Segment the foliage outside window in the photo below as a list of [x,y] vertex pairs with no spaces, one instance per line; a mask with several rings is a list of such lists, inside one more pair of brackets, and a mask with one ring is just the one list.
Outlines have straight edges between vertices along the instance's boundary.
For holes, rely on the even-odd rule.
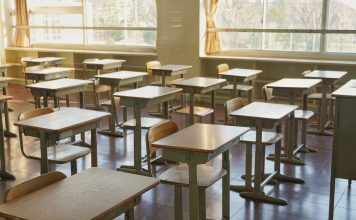
[[154,46],[156,41],[156,9],[155,0],[50,0],[28,0],[28,5],[30,12],[31,43],[36,44],[57,43],[61,44],[92,45],[135,46]]
[[207,31],[218,31],[220,35],[222,48],[224,50],[238,49],[253,50],[281,51],[322,52],[335,52],[352,53],[356,52],[356,10],[356,1],[352,0],[220,0],[215,20],[217,29]]

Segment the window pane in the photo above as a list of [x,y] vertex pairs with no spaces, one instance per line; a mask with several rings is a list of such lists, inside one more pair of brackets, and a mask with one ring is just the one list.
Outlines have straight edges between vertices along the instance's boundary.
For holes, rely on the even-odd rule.
[[321,29],[322,11],[322,0],[266,0],[266,28],[291,29]]
[[262,20],[263,2],[260,0],[219,0],[218,7],[216,17],[216,26],[223,28],[262,28]]
[[83,32],[82,30],[72,29],[32,29],[31,32],[31,43],[50,43],[71,44],[82,44],[83,42]]
[[[156,27],[156,5],[155,0],[86,0],[86,25],[90,27],[92,26],[97,27]],[[156,40],[156,31],[108,30],[89,30],[87,33],[87,43],[90,44],[129,45],[154,45]]]
[[330,52],[338,52],[355,53],[356,51],[356,35],[354,34],[330,34],[328,35],[327,36],[327,51]]
[[264,44],[264,49],[267,50],[291,51],[303,51],[314,52],[319,51],[320,43],[320,34],[311,34],[289,33],[265,33]]
[[257,50],[261,49],[262,41],[262,34],[260,33],[248,33],[228,32],[220,32],[221,43],[223,49],[253,49]]
[[[83,43],[83,30],[79,29],[53,29],[50,28],[46,29],[31,29],[31,43],[65,43],[74,44]],[[30,21],[30,25],[33,26],[76,26],[78,27],[82,26],[82,14],[35,14],[31,16]]]
[[356,11],[356,1],[354,0],[330,0],[328,26],[329,29],[350,30],[355,30],[356,28],[356,19],[355,15]]
[[155,45],[156,39],[156,31],[139,31],[115,30],[111,31],[109,30],[88,30],[87,32],[87,36],[88,44],[111,45],[129,45],[146,46],[150,46]]
[[82,1],[80,0],[27,0],[29,8],[38,7],[48,7],[65,6],[80,6],[82,5]]

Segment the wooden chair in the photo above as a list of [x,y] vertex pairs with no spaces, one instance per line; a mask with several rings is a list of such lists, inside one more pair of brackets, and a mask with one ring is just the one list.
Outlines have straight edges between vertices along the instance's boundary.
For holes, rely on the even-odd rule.
[[[174,198],[175,216],[175,220],[183,219],[182,212],[182,187],[189,187],[189,172],[187,164],[179,164],[181,165],[176,165],[162,173],[159,177],[163,183],[173,185],[175,194]],[[223,169],[219,169],[203,164],[197,166],[197,170],[198,185],[200,204],[199,211],[201,219],[206,219],[205,196],[205,190],[210,186],[226,175],[226,171]],[[163,138],[173,134],[178,131],[178,127],[174,121],[169,121],[157,125],[149,129],[146,137],[147,139],[147,150],[149,155],[155,152],[156,148],[152,147],[151,144],[156,141]]]
[[[237,92],[238,92],[238,96],[241,97],[241,92],[245,92],[248,93],[249,98],[252,94],[253,87],[249,85],[238,84],[236,88]],[[229,66],[227,63],[223,63],[223,64],[218,65],[216,69],[217,74],[217,78],[221,78],[220,74],[229,70]],[[220,89],[228,91],[230,91],[231,95],[231,97],[234,97],[233,85],[231,84],[229,84]]]
[[[295,137],[298,137],[297,135],[298,131],[298,122],[301,122],[302,124],[301,139],[301,144],[305,145],[306,147],[306,140],[307,130],[306,132],[308,122],[314,114],[314,112],[307,110],[295,110],[294,112],[294,116],[296,120],[295,127]],[[275,103],[277,103],[277,97],[276,97],[272,95],[273,92],[273,88],[267,88],[265,85],[262,89],[263,94],[266,102],[270,102],[274,100]],[[295,141],[297,145],[298,140],[299,139],[295,138]],[[311,149],[309,150],[314,152],[316,152]]]
[[66,178],[66,175],[60,172],[56,171],[55,172],[51,172],[34,178],[19,184],[15,186],[10,188],[5,194],[4,201],[4,203],[10,202],[45,187],[62,180]]
[[[246,159],[245,174],[243,177],[245,180],[245,185],[241,186],[233,187],[232,189],[239,192],[246,191],[253,191],[252,184],[252,145],[256,143],[256,131],[251,130],[244,134],[240,138],[240,143],[244,143],[246,146]],[[231,116],[229,116],[230,113],[239,109],[244,106],[244,102],[242,98],[236,98],[229,100],[224,104],[225,122],[226,125],[235,125],[239,124],[238,122],[238,118],[234,121],[231,120]],[[280,133],[263,131],[262,134],[262,158],[265,158],[265,150],[266,146],[274,145],[281,141],[284,135]],[[264,180],[266,176],[270,174],[264,174],[264,167],[265,163],[263,160],[262,165],[262,171],[261,175]],[[269,182],[273,183],[273,179]]]
[[[49,163],[62,164],[70,162],[71,164],[71,174],[73,175],[77,173],[77,164],[76,159],[86,156],[90,153],[90,149],[88,148],[78,146],[70,144],[58,144],[48,143],[49,147],[47,149],[48,159]],[[19,115],[18,119],[19,121],[28,119],[36,117],[54,112],[54,110],[50,108],[39,108],[41,109],[36,109],[23,112]],[[26,137],[26,129],[19,127],[20,147],[22,155],[28,159],[41,160],[41,150],[39,149],[32,153],[28,154],[25,151],[23,141],[23,133]]]
[[[318,115],[317,113],[318,120],[316,121],[320,121],[319,118],[320,117],[321,107],[322,93],[312,92],[314,93],[309,94],[308,96],[308,100],[314,101],[317,103],[318,109]],[[335,101],[335,97],[334,97],[329,93],[327,93],[327,104],[329,107],[328,113],[328,117],[330,121],[333,121],[334,109],[333,104]],[[302,76],[304,76],[312,72],[309,70],[307,70],[302,73]],[[331,91],[334,91],[334,85],[331,86]]]
[[[110,101],[111,93],[112,93],[111,88],[110,86],[100,84],[100,80],[98,79],[92,78],[87,79],[93,81],[93,99],[94,105],[98,107],[102,106],[102,104],[108,102],[106,101]],[[93,71],[89,69],[88,69],[86,64],[84,63],[87,62],[91,62],[100,60],[97,58],[92,58],[90,59],[85,59],[83,62],[84,68],[84,72]],[[100,94],[105,93],[103,92],[107,93],[106,98],[104,99],[100,99]]]

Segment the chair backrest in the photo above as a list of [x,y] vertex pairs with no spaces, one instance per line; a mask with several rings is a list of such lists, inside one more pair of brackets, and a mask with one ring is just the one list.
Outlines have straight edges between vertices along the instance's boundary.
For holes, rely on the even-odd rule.
[[228,115],[230,114],[230,113],[244,106],[244,102],[242,98],[236,98],[229,100],[225,102],[224,107],[225,123],[226,125],[230,124],[232,117]]
[[302,74],[303,77],[308,74],[311,73],[311,70],[305,70]]
[[150,145],[154,142],[170,135],[177,132],[178,131],[178,127],[176,123],[172,121],[168,121],[154,126],[149,129],[147,133],[146,138],[147,150],[149,154],[155,153],[156,149]]
[[45,108],[35,109],[27,111],[20,113],[19,117],[18,118],[19,121],[32,118],[35,117],[47,114],[54,112],[54,110],[52,108],[46,107]]
[[4,203],[9,202],[26,195],[45,187],[66,178],[66,175],[60,172],[56,171],[54,172],[48,173],[22,183],[10,188],[6,193],[4,199]]
[[273,88],[268,88],[266,85],[262,87],[262,92],[264,96],[265,102],[269,102],[273,100],[275,100],[276,103],[277,101],[275,96],[273,96]]
[[162,64],[158,61],[150,61],[146,63],[146,69],[148,74],[151,75],[152,75],[152,68],[156,67],[160,67],[161,65]]
[[217,75],[219,78],[219,74],[225,72],[229,70],[229,65],[226,63],[225,63],[218,65],[216,68]]

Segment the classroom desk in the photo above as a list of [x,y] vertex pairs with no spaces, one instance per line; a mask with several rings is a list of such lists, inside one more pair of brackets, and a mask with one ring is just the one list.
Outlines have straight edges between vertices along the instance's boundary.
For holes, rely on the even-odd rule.
[[126,219],[134,220],[134,208],[140,196],[159,184],[159,180],[155,178],[141,176],[99,168],[90,168],[78,174],[63,179],[48,185],[24,196],[4,204],[0,205],[0,217],[15,219],[60,220],[69,219],[73,220],[88,219],[112,219],[124,213]]
[[44,57],[40,58],[32,58],[24,59],[23,62],[26,62],[26,66],[30,67],[31,66],[43,65],[48,64],[55,66],[57,66],[62,63],[62,61],[66,58],[60,57]]
[[136,126],[134,130],[134,166],[121,166],[118,170],[144,175],[152,175],[146,171],[142,169],[141,158],[141,128],[142,130],[141,121],[141,112],[143,108],[147,108],[152,106],[158,104],[164,103],[164,117],[168,120],[168,101],[173,100],[178,92],[182,92],[182,89],[176,88],[172,88],[153,86],[147,86],[131,90],[114,93],[114,96],[119,97],[121,104],[127,107],[132,107],[134,110],[134,117],[136,121]]
[[163,159],[178,162],[187,163],[189,167],[189,202],[190,220],[194,220],[199,219],[199,206],[205,204],[199,204],[198,188],[197,181],[197,164],[204,164],[209,161],[222,154],[222,168],[226,170],[227,174],[222,179],[222,197],[222,214],[223,219],[230,219],[230,167],[229,150],[239,142],[240,136],[250,129],[246,127],[228,126],[224,125],[204,124],[197,123],[169,136],[159,140],[153,143],[152,146],[163,149],[162,154]]
[[121,64],[127,61],[126,60],[112,59],[102,59],[100,60],[91,61],[83,62],[83,65],[84,63],[86,69],[91,70],[95,70],[97,75],[101,74],[100,73],[100,71],[110,69],[114,69],[119,72],[119,68],[123,65]]
[[[6,101],[4,104],[6,107],[4,108],[5,120],[5,126],[4,135],[7,137],[16,137],[18,136],[14,133],[10,131],[9,120],[9,118],[8,111],[9,113],[8,104]],[[6,96],[7,96],[7,89],[9,82],[10,81],[14,79],[15,78],[9,77],[0,77],[0,90],[2,87],[3,91],[3,95]]]
[[318,123],[319,127],[314,131],[308,131],[308,132],[313,134],[328,135],[332,135],[332,133],[325,130],[326,123],[327,101],[327,93],[328,87],[332,86],[333,85],[339,80],[347,74],[347,72],[345,71],[332,71],[318,70],[314,70],[314,71],[308,74],[304,75],[304,77],[308,78],[317,79],[321,79],[322,81],[322,92],[321,108],[320,117],[320,122]]
[[[231,113],[230,116],[238,118],[239,123],[247,124],[246,123],[253,125],[256,129],[255,167],[255,174],[262,174],[262,164],[265,158],[262,158],[262,128],[271,129],[277,126],[277,132],[280,132],[280,125],[283,120],[289,119],[289,134],[285,134],[289,136],[289,145],[293,145],[294,141],[294,111],[299,107],[294,105],[289,105],[269,103],[254,102],[239,109]],[[288,181],[300,183],[304,183],[304,180],[284,175],[280,173],[280,144],[276,144],[276,151],[274,167],[274,172],[262,181],[262,175],[254,175],[254,188],[252,192],[244,192],[240,193],[240,196],[255,200],[283,205],[287,205],[287,201],[266,195],[262,190],[264,185],[272,178],[283,181]]]
[[[238,97],[238,93],[236,88],[238,83],[247,83],[247,82],[253,87],[252,91],[256,90],[255,89],[255,79],[257,78],[258,74],[262,73],[262,70],[246,69],[235,68],[219,74],[222,78],[232,82],[233,83],[234,97]],[[253,92],[249,95],[249,103],[251,103],[254,98],[254,92]]]
[[[58,104],[57,100],[62,96],[70,95],[75,93],[79,93],[80,101],[80,108],[84,108],[84,92],[88,84],[92,83],[91,81],[74,79],[70,79],[64,78],[66,79],[60,79],[42,82],[24,86],[29,89],[32,95],[34,96],[36,108],[40,108],[41,104],[39,98],[43,95],[44,106],[47,107],[48,105],[48,97],[53,97],[54,101],[54,107],[57,108]],[[67,98],[67,108],[69,105],[69,101]]]
[[7,101],[13,99],[11,98],[13,97],[9,96],[0,95],[0,161],[1,165],[0,172],[0,178],[3,180],[14,180],[15,178],[16,177],[6,171],[5,153],[5,149],[4,136],[5,131],[3,128],[3,120],[2,115],[3,111],[5,113],[5,117],[8,113],[8,110]]
[[[211,107],[214,111],[211,115],[211,123],[214,123],[215,119],[215,90],[220,88],[227,84],[225,79],[208,78],[204,77],[194,77],[194,78],[183,80],[176,82],[172,83],[175,87],[183,89],[183,93],[189,93],[189,100],[190,104],[189,109],[190,116],[189,119],[190,125],[194,124],[194,95],[197,94],[201,94],[209,92],[211,92]],[[186,111],[185,107],[184,109],[177,110],[180,111]]]
[[[149,75],[145,72],[124,71],[121,71],[117,72],[99,75],[94,76],[95,78],[100,80],[99,83],[102,84],[110,86],[113,93],[120,91],[120,86],[131,84],[134,84],[134,88],[138,88],[138,82],[142,81],[144,76],[145,76]],[[123,133],[119,131],[116,131],[115,124],[115,118],[116,110],[115,105],[114,96],[111,95],[111,106],[110,108],[111,116],[109,120],[109,129],[103,130],[98,132],[101,134],[119,137],[123,137]]]
[[[285,78],[275,82],[267,84],[266,87],[273,89],[273,95],[277,97],[288,97],[290,105],[294,105],[296,98],[302,97],[303,101],[303,105],[302,110],[307,111],[308,100],[308,96],[313,90],[321,81],[320,79],[301,79],[289,78]],[[281,156],[281,161],[294,164],[304,165],[306,163],[299,158],[294,156],[301,148],[306,149],[308,153],[310,149],[304,143],[296,147],[296,144],[286,146],[286,153]],[[302,136],[306,135],[307,121],[303,119],[302,124],[302,132],[303,132]],[[295,138],[295,143],[297,143],[297,138]]]
[[[331,177],[330,186],[329,220],[333,219],[335,192],[335,178],[345,179],[349,179],[349,186],[350,188],[345,191],[349,194],[354,186],[351,186],[351,181],[356,179],[356,147],[355,149],[356,137],[355,133],[356,127],[356,80],[351,80],[331,94],[335,99],[335,104],[336,102],[335,110],[334,133],[332,149]],[[347,201],[347,206],[351,205],[354,202],[349,198]],[[344,183],[340,183],[341,187]]]
[[5,77],[6,75],[6,68],[13,66],[14,65],[8,64],[0,64],[0,72],[2,77]]
[[47,145],[48,142],[52,143],[91,130],[91,165],[96,168],[97,164],[97,153],[96,130],[100,125],[100,121],[105,118],[111,115],[108,113],[82,109],[78,108],[62,108],[52,113],[20,121],[15,122],[14,125],[23,128],[26,135],[36,137],[40,139],[41,157],[41,174],[48,172]]
[[27,79],[32,80],[36,82],[53,80],[55,79],[68,78],[70,75],[71,71],[74,71],[74,68],[67,68],[57,67],[54,67],[50,68],[41,69],[33,70],[25,70],[24,74],[26,75]]
[[162,87],[166,86],[166,77],[168,76],[172,76],[181,75],[181,78],[183,78],[184,74],[186,74],[191,67],[192,69],[192,66],[186,65],[181,65],[167,64],[169,65],[165,65],[158,67],[156,67],[152,68],[152,75],[156,75],[161,77]]

